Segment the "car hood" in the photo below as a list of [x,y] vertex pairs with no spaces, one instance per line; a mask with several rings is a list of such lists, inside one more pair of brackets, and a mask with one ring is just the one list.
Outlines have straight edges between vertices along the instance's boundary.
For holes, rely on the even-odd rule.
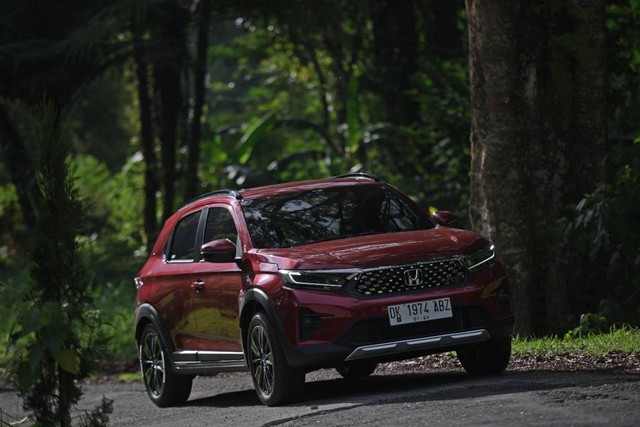
[[378,234],[334,240],[290,248],[274,249],[260,249],[255,251],[256,261],[275,264],[281,269],[310,269],[370,268],[387,265],[405,264],[437,258],[445,258],[472,253],[489,245],[488,241],[477,233],[440,226],[432,229],[407,232]]

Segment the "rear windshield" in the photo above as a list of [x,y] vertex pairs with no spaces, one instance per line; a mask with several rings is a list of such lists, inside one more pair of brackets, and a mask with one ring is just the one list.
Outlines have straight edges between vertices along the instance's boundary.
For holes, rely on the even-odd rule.
[[258,248],[284,248],[337,239],[362,235],[420,230],[434,227],[423,212],[417,209],[403,197],[383,184],[372,184],[338,187],[286,194],[242,201],[244,214],[254,246]]

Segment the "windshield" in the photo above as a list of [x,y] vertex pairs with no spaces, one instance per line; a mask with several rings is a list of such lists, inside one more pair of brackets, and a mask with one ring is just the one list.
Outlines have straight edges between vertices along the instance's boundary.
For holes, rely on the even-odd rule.
[[286,248],[324,241],[369,234],[410,231],[432,228],[434,226],[425,215],[397,193],[383,184],[373,184],[338,187],[286,194],[244,201],[242,203],[245,218],[255,247],[260,248]]

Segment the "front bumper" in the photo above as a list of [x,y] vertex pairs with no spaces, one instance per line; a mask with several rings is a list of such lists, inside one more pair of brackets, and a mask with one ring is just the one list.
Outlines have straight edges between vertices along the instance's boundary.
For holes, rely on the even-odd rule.
[[[350,361],[365,359],[378,362],[405,359],[427,354],[449,351],[465,345],[500,337],[512,336],[514,319],[510,308],[491,291],[497,288],[497,284],[506,283],[506,277],[500,265],[495,263],[476,275],[469,283],[408,294],[404,293],[381,298],[354,298],[350,295],[328,292],[283,288],[278,309],[285,336],[285,353],[290,365],[310,369],[337,366]],[[389,305],[445,297],[450,298],[453,309],[453,317],[398,326],[390,326],[386,309]],[[312,322],[306,322],[305,317],[311,318]]]
[[438,334],[428,334],[372,344],[355,345],[345,341],[342,337],[330,343],[320,343],[285,347],[285,353],[288,363],[292,366],[305,368],[310,370],[320,368],[336,367],[348,362],[358,360],[367,360],[373,362],[387,362],[397,360],[402,360],[431,354],[457,350],[462,346],[501,337],[511,337],[513,330],[513,317],[502,319],[490,322],[485,328],[472,329]]

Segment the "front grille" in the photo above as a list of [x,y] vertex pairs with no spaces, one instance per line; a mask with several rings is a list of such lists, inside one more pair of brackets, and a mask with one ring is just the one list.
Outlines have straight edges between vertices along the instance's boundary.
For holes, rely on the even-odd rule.
[[355,345],[363,345],[387,342],[403,339],[415,338],[487,327],[490,321],[483,309],[476,307],[464,307],[454,309],[454,317],[395,326],[390,325],[388,318],[384,317],[357,321],[344,337],[346,341]]
[[360,275],[356,289],[362,295],[369,296],[382,295],[417,290],[421,290],[460,283],[466,278],[466,270],[458,259],[444,259],[442,260],[405,265],[385,267],[366,270]]

